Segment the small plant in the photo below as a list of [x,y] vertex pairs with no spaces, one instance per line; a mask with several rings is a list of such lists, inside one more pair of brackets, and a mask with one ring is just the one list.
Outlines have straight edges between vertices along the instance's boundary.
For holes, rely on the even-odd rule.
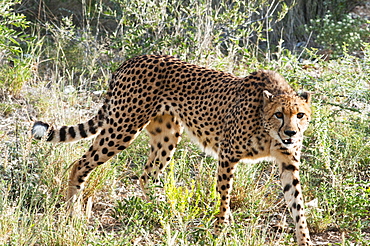
[[114,207],[114,211],[112,217],[120,221],[125,225],[126,229],[131,227],[133,231],[135,227],[143,227],[143,226],[147,229],[154,229],[160,226],[162,221],[167,219],[169,215],[170,211],[165,202],[148,202],[138,197],[130,197],[121,201],[117,201],[117,205]]
[[170,164],[170,170],[167,177],[167,181],[164,188],[165,189],[168,202],[170,204],[171,210],[177,218],[181,221],[186,221],[194,219],[199,214],[201,210],[199,205],[200,199],[199,192],[197,195],[195,183],[193,181],[189,190],[187,187],[177,186],[176,183],[174,173],[174,164],[172,161]]

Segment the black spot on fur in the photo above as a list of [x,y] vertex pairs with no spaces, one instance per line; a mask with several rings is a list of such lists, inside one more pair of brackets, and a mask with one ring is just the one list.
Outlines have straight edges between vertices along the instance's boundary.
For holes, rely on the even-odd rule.
[[235,163],[239,162],[240,159],[238,158],[233,157],[229,159],[231,163]]
[[127,136],[122,140],[125,142],[129,142],[131,140],[131,136]]
[[66,140],[66,132],[67,126],[63,126],[62,128],[61,126],[60,132],[59,136],[60,134],[60,141],[63,142]]
[[294,171],[298,171],[298,169],[295,165],[291,164],[287,165],[282,167],[285,168],[287,170]]
[[296,199],[299,194],[299,191],[297,189],[294,194],[294,196]]
[[290,184],[286,184],[284,188],[284,193],[288,191],[289,191],[292,186]]
[[126,147],[124,146],[120,146],[116,149],[119,150],[121,150],[119,151],[126,149]]
[[296,217],[296,222],[298,223],[300,219],[300,216],[298,214]]
[[74,127],[69,127],[68,130],[68,134],[73,138],[77,137],[76,136],[76,134],[74,128]]
[[82,124],[78,124],[78,127],[81,137],[86,138],[87,136],[86,132],[84,128],[84,125]]

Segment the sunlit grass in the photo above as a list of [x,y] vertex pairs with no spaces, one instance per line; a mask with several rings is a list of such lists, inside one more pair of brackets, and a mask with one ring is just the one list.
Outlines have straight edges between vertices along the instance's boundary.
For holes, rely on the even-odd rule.
[[[194,18],[188,22],[176,22],[176,18],[167,20],[178,25],[176,38],[169,36],[155,5],[147,14],[164,28],[157,31],[157,42],[143,41],[143,26],[128,30],[123,38],[119,34],[124,23],[120,23],[115,37],[109,36],[104,44],[96,38],[104,33],[93,34],[74,27],[68,18],[58,27],[50,23],[34,32],[49,31],[51,37],[32,43],[24,73],[21,68],[1,74],[10,82],[12,72],[17,73],[16,88],[17,99],[5,98],[0,108],[6,123],[0,133],[0,245],[254,245],[295,245],[292,220],[283,200],[277,167],[272,163],[239,164],[231,200],[235,222],[218,237],[212,236],[214,216],[218,211],[218,199],[215,175],[218,161],[205,155],[185,136],[179,145],[174,157],[159,183],[151,184],[151,200],[145,200],[138,181],[149,152],[148,138],[144,131],[129,148],[92,172],[84,192],[84,210],[92,210],[71,218],[66,209],[65,197],[71,164],[83,155],[93,140],[87,140],[71,144],[51,144],[32,140],[28,134],[33,120],[41,119],[57,125],[80,123],[95,114],[103,98],[100,93],[114,68],[127,57],[150,52],[176,55],[193,63],[230,72],[243,76],[256,69],[270,69],[279,71],[295,89],[313,91],[313,118],[306,135],[302,158],[301,174],[305,200],[314,205],[307,208],[311,233],[337,232],[343,245],[354,243],[365,245],[369,237],[370,185],[370,118],[369,45],[364,44],[363,56],[359,58],[345,55],[339,60],[323,61],[310,49],[296,55],[280,47],[275,55],[277,59],[262,59],[258,49],[239,46],[236,40],[201,42],[203,34],[213,25],[202,22],[204,13],[201,8],[192,9]],[[234,32],[242,39],[244,34],[259,30],[257,25],[243,32]],[[35,62],[39,71],[28,70]],[[202,23],[197,30],[193,28],[193,23]],[[129,11],[139,11],[129,4]],[[218,21],[228,16],[222,15]]]

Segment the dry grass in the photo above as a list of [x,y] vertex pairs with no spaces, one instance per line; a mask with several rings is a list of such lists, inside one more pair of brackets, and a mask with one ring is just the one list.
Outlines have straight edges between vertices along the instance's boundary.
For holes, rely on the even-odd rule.
[[[368,69],[370,62],[370,45],[363,44],[362,57],[344,56],[340,59],[324,61],[311,50],[295,55],[281,47],[275,55],[276,59],[260,59],[260,54],[255,50],[247,50],[246,46],[227,40],[202,42],[202,35],[214,29],[217,23],[201,22],[211,16],[211,12],[188,8],[194,12],[189,22],[177,22],[168,15],[166,21],[178,23],[179,35],[184,34],[182,40],[166,36],[166,26],[156,13],[156,6],[149,6],[152,20],[158,21],[157,35],[146,42],[136,42],[142,39],[140,27],[122,32],[123,23],[116,31],[127,36],[108,37],[103,43],[93,38],[99,36],[76,28],[68,19],[59,27],[49,24],[35,32],[49,31],[50,37],[36,40],[28,45],[42,45],[42,49],[30,49],[28,64],[36,64],[37,69],[28,72],[19,92],[2,97],[0,107],[0,173],[2,178],[0,184],[0,244],[9,245],[251,245],[295,245],[290,216],[284,205],[276,167],[267,162],[252,166],[241,164],[237,173],[232,200],[235,223],[218,238],[211,236],[218,201],[215,189],[215,173],[217,162],[204,154],[186,138],[181,143],[161,187],[152,189],[160,191],[163,199],[154,196],[150,203],[143,200],[137,179],[140,175],[149,149],[146,135],[142,133],[132,146],[92,173],[85,191],[85,200],[88,213],[80,217],[70,218],[65,209],[64,197],[70,164],[81,156],[88,148],[91,140],[70,144],[52,145],[32,140],[28,134],[33,120],[40,119],[59,125],[82,122],[94,114],[101,103],[101,93],[113,69],[126,57],[151,51],[177,55],[197,64],[228,71],[242,76],[255,69],[273,69],[282,73],[295,88],[309,90],[315,93],[313,103],[314,117],[306,135],[301,174],[306,202],[317,200],[317,204],[308,208],[308,217],[314,240],[323,244],[365,245],[369,242],[370,226],[368,218],[370,209],[369,157],[370,145],[370,87]],[[154,23],[146,23],[143,16],[140,23],[146,28]],[[190,28],[195,23],[201,23],[196,30]],[[179,18],[186,14],[179,11]]]

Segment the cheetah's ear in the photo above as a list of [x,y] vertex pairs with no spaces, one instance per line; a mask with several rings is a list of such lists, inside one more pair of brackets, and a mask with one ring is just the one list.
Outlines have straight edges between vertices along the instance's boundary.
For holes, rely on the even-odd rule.
[[263,102],[265,106],[268,102],[272,102],[273,100],[274,95],[269,92],[270,91],[264,90],[263,93]]
[[311,100],[311,93],[309,92],[302,92],[299,96],[303,99],[309,104],[310,104]]

